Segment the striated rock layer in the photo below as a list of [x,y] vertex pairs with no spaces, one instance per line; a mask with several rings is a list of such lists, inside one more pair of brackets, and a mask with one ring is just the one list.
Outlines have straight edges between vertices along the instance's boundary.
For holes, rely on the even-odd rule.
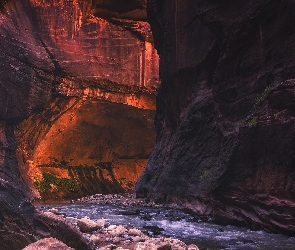
[[[155,107],[155,88],[159,85],[158,56],[154,48],[149,25],[141,14],[145,11],[145,1],[137,1],[120,14],[114,6],[119,3],[95,1],[47,1],[31,0],[21,1],[15,0],[7,3],[1,14],[1,72],[0,83],[3,87],[0,111],[0,116],[17,124],[24,118],[24,122],[16,126],[19,164],[22,176],[31,189],[31,197],[38,196],[32,184],[32,180],[43,196],[52,189],[55,194],[46,198],[70,198],[97,192],[121,192],[132,189],[142,171],[154,144],[154,133],[151,125]],[[43,168],[44,171],[38,170],[36,166],[55,166],[57,161],[71,162],[70,166],[85,166],[85,174],[83,169],[75,168],[66,174],[67,178],[60,179],[56,169]],[[105,164],[119,170],[116,175],[108,170],[101,174],[101,169],[94,164]],[[104,7],[107,12],[111,7],[115,11],[108,14],[107,20],[92,14],[104,16]],[[67,189],[60,191],[57,184],[66,182]],[[116,114],[121,120],[117,122],[107,118]],[[124,134],[118,124],[123,124],[128,131]],[[96,125],[91,119],[103,120],[100,125]],[[50,179],[45,182],[41,180],[44,173]],[[74,185],[77,192],[67,192]],[[123,19],[125,11],[130,19]],[[142,144],[140,140],[147,140],[146,144]],[[65,133],[65,139],[58,136]],[[56,159],[53,165],[49,159]],[[73,184],[79,181],[79,188]],[[125,107],[132,105],[135,109]],[[89,117],[84,118],[82,112]],[[134,151],[128,147],[139,149]],[[131,168],[125,173],[125,168]],[[107,183],[99,186],[100,182]],[[89,118],[91,114],[96,118]]]
[[[135,1],[125,9],[113,8],[118,3],[114,1],[69,0],[0,0],[0,188],[1,202],[0,231],[1,249],[20,249],[41,238],[53,236],[76,249],[90,249],[80,234],[66,223],[50,216],[41,214],[26,200],[38,195],[31,183],[27,174],[35,155],[35,150],[45,144],[49,146],[47,134],[54,136],[62,126],[64,116],[68,118],[67,106],[76,102],[83,105],[81,110],[75,110],[77,115],[82,110],[92,110],[99,105],[100,111],[114,109],[117,104],[122,112],[129,110],[131,115],[136,113],[133,123],[138,119],[141,110],[147,116],[137,123],[139,127],[145,128],[150,126],[142,121],[149,120],[154,108],[154,89],[159,85],[158,72],[158,57],[154,48],[148,23],[145,22],[145,1]],[[46,182],[53,190],[57,184],[65,185],[71,190],[75,189],[75,183],[59,170],[62,178],[58,180],[47,172],[46,178],[55,183]],[[142,170],[141,153],[134,152],[133,169],[138,167],[135,163],[137,159]],[[82,120],[79,121],[89,127],[98,128],[100,124],[91,124]],[[58,136],[51,138],[51,143],[63,141]],[[44,152],[36,155],[36,159],[45,158]],[[139,172],[134,172],[130,179],[138,178]],[[55,126],[57,131],[50,130],[56,121],[60,123]],[[146,158],[151,149],[142,150]],[[40,191],[47,186],[39,182]],[[113,136],[117,135],[111,130],[107,132]],[[77,170],[79,175],[84,175],[83,171]],[[124,178],[121,174],[120,170],[117,178]],[[59,158],[58,163],[67,161]],[[119,165],[128,164],[122,160]],[[70,139],[68,132],[65,142]],[[102,119],[107,114],[101,114]],[[141,136],[140,132],[134,136]],[[64,145],[61,152],[65,152]],[[51,147],[49,152],[55,151]]]
[[160,55],[161,77],[162,84],[158,91],[155,124],[157,132],[157,144],[144,172],[137,185],[136,191],[138,196],[148,196],[162,202],[175,202],[200,214],[212,216],[216,222],[233,224],[288,234],[295,235],[295,169],[295,79],[295,60],[293,51],[295,39],[294,26],[295,2],[286,0],[282,2],[270,1],[213,1],[201,0],[191,1],[149,0],[148,5],[148,12],[156,46]]
[[[97,193],[105,193],[132,191],[142,172],[155,143],[155,135],[153,127],[154,110],[142,109],[133,107],[134,101],[129,106],[91,98],[92,99],[70,98],[66,99],[59,97],[44,111],[32,116],[21,124],[18,134],[19,148],[19,153],[24,160],[22,169],[24,173],[37,188],[43,199],[71,199]],[[147,109],[149,103],[152,109],[155,102],[147,102],[154,99],[148,94],[146,100],[137,104],[144,103]],[[117,98],[115,93],[107,94],[111,97]]]

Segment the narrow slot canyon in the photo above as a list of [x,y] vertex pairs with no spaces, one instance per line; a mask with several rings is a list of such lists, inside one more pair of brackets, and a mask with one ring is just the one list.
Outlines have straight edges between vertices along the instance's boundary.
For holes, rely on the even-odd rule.
[[0,250],[70,249],[83,250],[204,250],[241,249],[292,250],[295,245],[295,170],[295,63],[293,49],[295,42],[294,28],[295,4],[290,0],[279,1],[255,0],[244,2],[194,0],[0,0]]

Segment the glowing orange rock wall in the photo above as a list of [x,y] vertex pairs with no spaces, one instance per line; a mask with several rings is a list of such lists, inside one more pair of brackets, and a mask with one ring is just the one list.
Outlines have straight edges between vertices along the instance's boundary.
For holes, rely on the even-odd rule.
[[[155,87],[159,86],[159,58],[156,51],[150,42],[144,38],[150,36],[150,28],[147,22],[139,21],[133,22],[129,25],[129,29],[122,25],[120,20],[106,20],[92,15],[91,5],[85,1],[51,1],[31,0],[36,9],[39,26],[41,30],[41,36],[42,42],[52,60],[55,65],[57,71],[63,69],[67,75],[93,79],[94,78],[107,79],[122,84],[146,86],[151,86]],[[112,21],[116,23],[112,25]]]
[[[32,116],[21,124],[18,135],[20,158],[25,159],[25,163],[22,167],[24,173],[34,184],[43,199],[71,199],[91,194],[100,193],[125,192],[133,190],[138,179],[142,173],[155,144],[155,132],[153,128],[153,118],[155,114],[154,105],[149,105],[145,109],[126,104],[118,103],[120,98],[115,102],[92,98],[85,99],[81,97],[56,98],[49,108],[41,113]],[[74,190],[70,190],[65,186],[59,186],[55,183],[74,183]],[[152,100],[156,99],[154,93],[145,93],[145,96]],[[115,97],[109,99],[116,99],[116,93],[109,92],[105,94]],[[131,87],[122,86],[132,94]],[[46,181],[44,174],[48,177]]]
[[[135,183],[135,179],[139,176],[152,150],[155,140],[153,121],[155,106],[155,91],[159,84],[159,58],[154,48],[149,25],[143,18],[132,18],[145,11],[144,9],[128,10],[127,14],[109,11],[108,18],[98,0],[94,1],[38,0],[13,0],[6,4],[4,10],[0,14],[0,87],[0,118],[9,119],[18,124],[16,131],[18,142],[18,163],[23,178],[31,185],[27,179],[40,179],[45,172],[37,166],[48,163],[48,157],[54,157],[60,161],[64,159],[74,166],[92,166],[98,162],[111,162],[114,179],[117,181],[116,185],[110,184],[104,191],[109,192],[125,191],[129,182]],[[101,115],[101,121],[105,124],[103,128],[89,122],[75,124],[71,121],[62,122],[66,113],[69,118],[69,110],[74,108],[78,112],[87,104],[94,114]],[[51,169],[56,178],[72,179],[70,171]],[[92,145],[101,145],[95,154],[102,154],[103,158],[93,161],[89,156]],[[86,167],[84,172],[77,169],[71,173],[76,176],[96,176]],[[121,170],[115,167],[134,169],[135,172],[123,178]],[[97,174],[96,183],[105,182],[107,173],[103,170],[103,175]],[[106,116],[113,117],[115,112],[119,112],[115,120],[108,122]],[[95,112],[96,103],[103,103],[104,110],[97,108]],[[100,136],[97,131],[101,131],[107,128],[111,130]],[[125,138],[113,138],[113,136],[121,133]],[[137,113],[132,119],[129,115],[128,111]],[[124,129],[115,128],[124,121]],[[117,122],[118,115],[125,115],[121,121]],[[86,194],[90,189],[86,188],[79,194]],[[114,106],[120,111],[106,112],[106,110],[115,110]],[[119,179],[125,179],[125,183],[119,183]],[[63,197],[64,189],[58,196]],[[118,141],[119,145],[111,144]],[[71,134],[77,135],[72,139]],[[131,132],[127,136],[126,131]],[[128,149],[123,155],[124,149]],[[89,170],[91,174],[85,174]],[[64,139],[61,135],[66,135]]]

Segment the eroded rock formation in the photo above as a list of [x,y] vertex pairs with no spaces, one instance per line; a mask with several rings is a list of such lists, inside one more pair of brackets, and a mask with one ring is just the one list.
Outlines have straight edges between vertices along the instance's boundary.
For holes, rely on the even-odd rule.
[[[151,126],[155,105],[155,87],[159,86],[158,56],[152,44],[153,42],[149,25],[142,16],[131,19],[123,19],[125,14],[130,18],[135,14],[146,12],[144,1],[131,4],[125,11],[114,8],[117,3],[110,1],[43,1],[10,1],[3,12],[3,58],[9,58],[3,65],[3,84],[10,82],[18,83],[23,81],[31,86],[20,84],[19,89],[8,85],[4,86],[3,114],[23,119],[19,113],[23,113],[22,109],[32,115],[17,127],[18,152],[21,174],[32,190],[32,196],[37,196],[31,181],[35,183],[44,198],[71,198],[97,192],[120,192],[132,189],[141,173],[154,144],[154,133]],[[83,169],[73,167],[68,173],[64,168],[59,175],[56,161],[71,162],[70,167],[87,166]],[[112,110],[121,115],[121,122],[112,120],[110,125],[106,122],[107,116],[113,116]],[[96,121],[105,120],[97,126],[82,115],[82,111],[88,116],[96,113]],[[138,150],[120,153],[121,149],[130,145]],[[123,135],[123,130],[117,126],[123,122],[129,131]],[[110,168],[102,170],[98,165],[105,162]],[[44,173],[50,179],[44,184],[41,177]],[[41,171],[36,166],[54,166],[54,169],[45,168]],[[56,183],[67,183],[67,187],[58,188]],[[27,94],[31,100],[29,104],[23,103]],[[108,11],[107,20],[92,14],[105,16],[105,11]],[[59,134],[67,134],[64,138],[58,139]],[[126,172],[122,171],[127,165],[130,169]],[[136,107],[136,109],[125,107],[126,105]],[[77,190],[69,193],[68,188]],[[22,87],[23,93],[16,93]],[[101,100],[101,102],[91,101],[93,99]],[[56,160],[53,165],[50,158]],[[97,185],[98,181],[106,184]],[[50,196],[50,189],[55,192]],[[148,141],[141,146],[144,139]],[[77,111],[80,115],[77,122]],[[109,12],[109,8],[113,8],[113,12]],[[113,137],[122,133],[121,137]],[[97,129],[100,133],[91,131]],[[19,101],[18,105],[13,103]]]
[[152,26],[155,43],[160,55],[161,75],[162,84],[158,91],[155,123],[157,132],[157,145],[137,186],[137,195],[150,197],[163,202],[176,202],[200,214],[211,215],[215,221],[222,223],[230,223],[294,235],[295,231],[294,201],[295,187],[294,158],[295,152],[295,119],[294,115],[295,85],[295,63],[293,50],[295,37],[293,24],[295,11],[294,1],[273,2],[267,1],[188,1],[162,1],[150,0],[148,6],[149,19]]
[[[158,72],[158,56],[153,46],[148,23],[144,22],[146,17],[144,8],[146,1],[130,1],[137,5],[119,10],[118,8],[110,11],[118,1],[105,1],[75,0],[71,1],[39,0],[1,0],[0,5],[0,153],[1,216],[0,220],[1,230],[1,249],[20,249],[39,238],[53,236],[72,247],[80,249],[90,248],[77,232],[66,223],[49,216],[41,215],[26,199],[37,196],[35,188],[26,186],[30,182],[27,174],[34,150],[45,144],[49,145],[46,135],[55,133],[50,129],[57,121],[56,130],[63,126],[63,119],[68,118],[67,106],[77,102],[83,110],[91,110],[99,106],[100,110],[111,110],[117,105],[121,107],[121,112],[128,112],[135,124],[141,110],[147,116],[138,122],[138,126],[149,127],[144,121],[150,120],[154,104],[154,89],[159,85]],[[134,161],[141,161],[139,150],[133,154]],[[71,187],[73,183],[66,177],[64,181]],[[147,155],[150,149],[140,151]],[[75,109],[74,116],[79,114],[79,109]],[[80,125],[86,119],[79,119]],[[88,122],[84,122],[88,127],[92,125]],[[106,114],[102,114],[100,118],[105,118]],[[100,125],[93,124],[94,129]],[[117,134],[110,129],[109,133]],[[142,136],[141,131],[136,136]],[[57,159],[60,163],[64,159]],[[57,138],[57,142],[62,140]]]
[[[155,144],[155,135],[153,127],[154,110],[154,93],[137,93],[141,96],[138,99],[129,87],[121,86],[127,89],[127,99],[126,104],[122,104],[122,99],[125,100],[123,91],[117,93],[113,92],[104,93],[111,99],[115,99],[119,103],[112,103],[101,99],[85,98],[84,94],[81,98],[67,98],[59,97],[43,112],[33,115],[22,123],[17,133],[19,140],[19,154],[25,158],[22,169],[25,176],[29,178],[28,183],[33,182],[40,192],[43,199],[71,199],[97,193],[106,193],[132,191],[144,168]],[[136,107],[135,104],[146,109]]]

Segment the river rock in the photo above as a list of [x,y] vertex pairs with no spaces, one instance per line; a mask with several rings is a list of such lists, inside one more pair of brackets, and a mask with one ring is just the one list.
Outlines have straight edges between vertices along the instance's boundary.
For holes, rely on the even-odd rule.
[[187,245],[183,242],[177,239],[167,238],[165,238],[164,241],[165,242],[170,244],[171,248],[171,250],[185,250],[187,249]]
[[141,238],[142,237],[136,236],[134,237],[132,237],[132,241],[135,242],[143,241],[142,242],[145,240]]
[[96,234],[94,234],[90,236],[90,240],[95,244],[97,245],[98,244],[103,240],[101,239],[100,235]]
[[56,208],[51,208],[47,211],[57,215],[59,214],[59,210]]
[[99,230],[99,225],[95,222],[85,217],[80,219],[79,219],[77,223],[78,228],[79,227],[81,231],[85,233],[89,233],[97,230],[98,228]]
[[196,245],[192,244],[188,246],[187,249],[188,250],[199,250],[199,249]]
[[155,244],[151,242],[140,242],[136,244],[134,248],[134,250],[157,250],[157,248]]
[[112,244],[108,245],[107,246],[98,248],[98,250],[111,250],[116,249],[116,245]]
[[111,225],[106,229],[109,231],[116,229],[117,226],[115,225]]
[[118,226],[114,229],[111,231],[109,231],[109,234],[114,237],[115,236],[120,236],[124,235],[127,231],[127,229],[123,226],[120,225]]
[[167,240],[164,238],[151,238],[145,242],[150,242],[154,244],[155,244],[157,250],[169,250],[173,249],[171,247],[171,242],[172,242],[171,240]]
[[104,228],[106,224],[106,220],[104,219],[98,219],[97,221],[96,219],[96,223],[100,228]]
[[63,250],[74,250],[76,249],[67,246],[67,245],[60,241],[55,238],[54,238],[50,237],[52,238],[47,238],[39,240],[36,242],[31,244],[24,248],[22,249],[25,250]]
[[132,236],[138,236],[142,235],[142,232],[138,229],[134,228],[130,228],[132,229],[129,229],[128,234]]
[[117,244],[121,242],[121,238],[117,236],[112,239],[112,243]]

